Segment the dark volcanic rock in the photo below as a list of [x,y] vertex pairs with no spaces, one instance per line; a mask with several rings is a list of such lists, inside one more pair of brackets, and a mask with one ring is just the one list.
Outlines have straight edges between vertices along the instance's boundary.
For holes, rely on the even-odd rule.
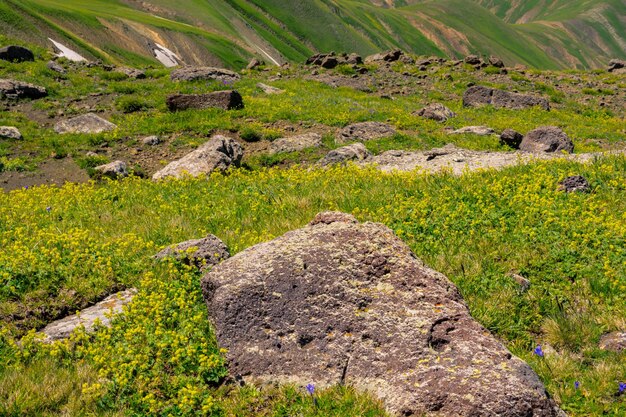
[[202,270],[215,265],[230,257],[229,251],[226,245],[218,238],[210,233],[206,238],[190,240],[165,248],[155,255],[154,258],[161,259],[169,257],[173,257],[188,265],[192,265]]
[[0,79],[0,98],[20,99],[23,98],[38,99],[47,96],[47,92],[45,88],[31,84],[19,81],[7,79]]
[[523,135],[520,133],[512,129],[505,129],[500,136],[500,143],[508,146],[514,149],[518,149],[523,139]]
[[544,126],[533,130],[525,135],[519,149],[523,151],[540,153],[543,152],[554,152],[565,151],[569,153],[573,153],[574,146],[570,138],[560,128],[552,126]]
[[201,281],[202,290],[219,344],[226,349],[230,373],[247,381],[327,385],[344,383],[372,393],[382,399],[390,412],[396,415],[539,417],[557,416],[562,413],[548,397],[538,377],[527,364],[511,354],[499,341],[473,319],[454,284],[441,274],[425,266],[388,227],[375,223],[358,224],[352,216],[342,213],[320,213],[309,226],[288,233],[269,242],[256,245],[215,266]]
[[363,161],[372,156],[372,155],[362,143],[356,143],[345,146],[332,150],[323,158],[319,162],[320,165],[325,166],[335,164],[345,163],[349,161]]
[[168,177],[172,177],[179,178],[185,175],[198,176],[202,174],[208,174],[214,171],[224,171],[231,166],[239,166],[243,155],[243,147],[233,139],[221,135],[217,135],[195,150],[178,160],[172,162],[162,169],[154,174],[152,178],[156,180]]
[[582,176],[577,175],[575,176],[570,176],[564,179],[560,184],[559,189],[566,192],[591,192],[591,187],[588,181]]
[[173,71],[170,76],[172,81],[185,81],[208,80],[216,80],[227,83],[232,83],[240,79],[240,75],[232,71],[225,69],[210,67],[185,67]]
[[387,124],[378,122],[362,122],[349,125],[342,129],[338,134],[336,138],[339,143],[343,143],[351,141],[365,141],[387,137],[393,136],[396,132],[394,128]]
[[59,134],[72,133],[78,133],[95,134],[115,130],[117,126],[93,113],[88,113],[69,119],[58,122],[54,127],[54,131]]
[[546,110],[550,109],[549,103],[547,99],[523,94],[509,92],[490,88],[482,86],[472,86],[463,94],[463,105],[467,107],[474,107],[491,104],[495,107],[514,109],[521,109],[535,106],[539,106]]
[[243,100],[240,94],[235,90],[226,90],[224,91],[218,91],[205,94],[176,94],[168,96],[166,100],[166,104],[169,110],[173,112],[178,111],[192,109],[196,109],[219,108],[224,110],[239,109],[244,108]]
[[439,103],[432,103],[418,111],[417,115],[426,118],[442,122],[447,120],[456,116],[454,112],[445,106]]
[[17,62],[34,61],[34,54],[28,49],[24,47],[11,45],[12,46],[8,46],[0,48],[0,59],[3,60],[13,62]]

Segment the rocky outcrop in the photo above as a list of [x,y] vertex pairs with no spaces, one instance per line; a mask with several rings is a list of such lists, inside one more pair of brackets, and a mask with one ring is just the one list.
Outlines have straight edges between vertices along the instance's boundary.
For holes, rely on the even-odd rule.
[[513,355],[493,336],[472,318],[456,287],[443,275],[425,266],[388,227],[375,223],[359,223],[350,215],[342,213],[320,213],[308,226],[247,249],[213,268],[201,281],[202,290],[219,344],[226,349],[230,373],[247,381],[309,384],[320,386],[347,384],[378,396],[392,414],[402,416],[432,415],[461,416],[546,417],[560,415],[560,411],[548,397],[540,380],[528,365]]
[[339,131],[336,137],[337,143],[344,143],[352,141],[366,141],[388,137],[390,137],[396,134],[395,128],[387,124],[379,122],[361,122],[349,125]]
[[198,148],[177,161],[172,162],[162,169],[154,174],[152,178],[156,180],[168,177],[172,177],[179,178],[185,175],[198,176],[202,174],[208,174],[214,171],[225,171],[231,166],[238,167],[243,156],[243,149],[235,140],[221,135],[216,135],[210,140]]
[[520,150],[527,152],[541,153],[546,152],[557,152],[564,151],[570,153],[572,153],[574,149],[573,143],[566,133],[561,130],[560,128],[552,126],[543,126],[529,132],[525,135],[520,145]]
[[404,53],[398,49],[393,50],[368,56],[365,59],[365,63],[393,62],[400,60]]
[[349,161],[364,161],[371,157],[372,153],[361,143],[355,143],[350,145],[345,146],[332,150],[323,158],[318,162],[320,166],[325,166],[345,163]]
[[30,99],[37,99],[48,96],[48,94],[45,88],[28,83],[9,79],[0,79],[0,98],[19,99],[27,98]]
[[312,56],[307,59],[306,65],[313,65],[328,69],[332,69],[340,65],[359,65],[363,63],[362,57],[355,53],[349,54],[345,54],[337,55],[333,52],[328,53],[319,53]]
[[127,166],[125,162],[117,160],[113,162],[95,167],[94,170],[103,176],[113,179],[127,177],[129,174]]
[[480,86],[472,86],[463,94],[463,105],[467,107],[476,107],[484,105],[492,105],[497,108],[520,109],[528,108],[538,106],[546,110],[550,109],[549,103],[547,99],[523,94],[516,93]]
[[211,234],[204,238],[189,240],[166,248],[162,250],[153,257],[156,259],[162,259],[172,257],[187,265],[192,265],[201,270],[203,270],[215,265],[230,257],[229,251],[226,245],[218,238]]
[[88,113],[69,119],[58,122],[54,127],[54,131],[60,134],[73,133],[96,134],[115,130],[118,126],[100,117],[93,113]]
[[19,62],[34,61],[34,53],[25,47],[12,45],[8,46],[0,48],[0,60],[3,60],[11,62]]
[[490,135],[495,133],[494,129],[484,126],[467,126],[450,132],[450,134],[473,134],[483,136]]
[[0,126],[0,139],[7,139],[20,140],[23,138],[21,133],[16,127],[4,126]]
[[218,91],[205,94],[175,94],[167,97],[166,102],[169,111],[173,112],[191,109],[200,109],[217,108],[225,110],[240,109],[244,107],[243,100],[240,94],[234,90],[225,90],[223,91]]
[[500,144],[508,146],[513,149],[519,149],[520,144],[523,139],[523,135],[520,133],[512,129],[505,129],[500,136]]
[[317,133],[306,133],[304,134],[276,139],[271,144],[269,149],[271,154],[286,152],[293,152],[302,150],[308,148],[318,147],[322,146],[322,136]]
[[454,112],[445,106],[439,103],[431,103],[426,106],[417,112],[418,116],[438,121],[443,122],[447,120],[456,116]]
[[57,340],[69,338],[72,332],[82,324],[87,332],[91,332],[93,329],[97,320],[104,326],[109,326],[112,320],[111,311],[115,314],[121,313],[124,305],[128,304],[136,293],[136,289],[130,289],[112,295],[99,302],[93,306],[85,309],[76,314],[51,323],[41,330],[45,342],[52,342]]
[[566,178],[561,182],[559,186],[559,190],[566,192],[591,192],[591,187],[588,181],[582,176],[577,175],[575,176],[570,176]]
[[171,73],[170,77],[172,81],[186,81],[209,80],[215,80],[227,83],[232,83],[240,79],[240,75],[235,72],[225,69],[210,67],[185,67],[175,70]]

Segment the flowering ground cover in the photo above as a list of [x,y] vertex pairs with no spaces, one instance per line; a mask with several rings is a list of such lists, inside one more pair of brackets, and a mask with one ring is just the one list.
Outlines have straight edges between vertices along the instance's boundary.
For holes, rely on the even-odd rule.
[[[446,274],[460,289],[474,317],[537,371],[551,394],[569,415],[625,415],[626,354],[601,351],[596,344],[603,333],[626,327],[626,158],[610,156],[585,165],[562,161],[468,173],[458,178],[447,173],[428,175],[418,173],[388,174],[352,166],[322,170],[288,169],[238,170],[201,178],[153,182],[132,178],[121,181],[56,187],[41,186],[0,195],[0,415],[148,415],[373,416],[385,415],[380,403],[347,387],[316,389],[314,380],[309,387],[253,388],[224,383],[227,373],[222,350],[216,345],[199,288],[200,273],[170,261],[160,263],[150,258],[160,247],[212,233],[226,242],[233,254],[305,224],[320,210],[340,210],[354,214],[360,220],[386,223],[430,266]],[[33,328],[85,305],[114,290],[136,285],[140,292],[110,329],[102,328],[93,335],[77,332],[70,340],[48,345],[37,343]],[[563,193],[557,185],[565,176],[583,174],[592,185],[592,193]],[[531,282],[526,290],[509,275],[518,274]]]

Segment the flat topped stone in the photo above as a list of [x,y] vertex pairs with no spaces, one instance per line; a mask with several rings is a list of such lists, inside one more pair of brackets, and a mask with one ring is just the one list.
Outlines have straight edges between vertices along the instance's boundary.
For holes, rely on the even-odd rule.
[[202,94],[177,94],[169,95],[166,100],[166,104],[169,110],[173,112],[192,109],[198,110],[212,108],[217,108],[225,110],[240,109],[244,107],[242,96],[235,90],[225,90]]
[[0,79],[0,98],[20,99],[24,98],[37,99],[47,96],[47,90],[43,87],[20,81],[9,79]]
[[115,130],[117,126],[93,113],[88,113],[79,116],[58,122],[54,127],[54,131],[60,134],[71,133],[75,133],[96,134]]
[[219,344],[226,349],[230,373],[249,382],[312,384],[322,386],[344,383],[379,396],[392,414],[402,416],[432,415],[458,416],[551,417],[562,413],[548,396],[538,377],[527,364],[511,354],[498,340],[472,318],[456,287],[443,275],[425,266],[388,227],[375,223],[358,223],[354,217],[344,213],[325,212],[318,215],[309,225],[243,251],[213,268],[201,281],[202,290]]
[[96,304],[83,310],[80,313],[52,322],[39,332],[44,335],[44,341],[51,342],[57,340],[68,338],[75,329],[82,325],[88,332],[92,330],[97,320],[99,320],[101,324],[106,326],[110,325],[111,320],[110,313],[118,314],[122,312],[123,306],[129,303],[137,292],[135,289],[130,289],[109,296]]
[[228,83],[231,83],[240,79],[240,75],[232,71],[226,69],[211,67],[182,67],[184,68],[177,69],[172,72],[170,76],[171,80],[176,81],[185,81],[208,80],[216,80]]
[[311,132],[299,135],[288,137],[279,138],[273,141],[270,146],[270,153],[272,154],[284,152],[294,152],[309,148],[318,147],[322,146],[322,137],[320,134]]
[[344,143],[352,141],[365,141],[383,138],[390,137],[396,134],[396,130],[391,126],[385,123],[377,122],[373,122],[362,122],[349,125],[339,131],[336,137],[338,143]]
[[505,91],[482,86],[472,86],[463,94],[463,105],[467,107],[475,107],[485,105],[492,105],[498,108],[521,109],[538,106],[546,110],[550,110],[549,101],[545,98]]

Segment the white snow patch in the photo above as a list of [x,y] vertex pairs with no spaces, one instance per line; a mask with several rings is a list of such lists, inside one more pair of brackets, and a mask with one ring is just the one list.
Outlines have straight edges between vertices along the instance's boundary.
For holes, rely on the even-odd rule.
[[61,52],[57,53],[57,57],[64,57],[71,61],[77,62],[88,61],[84,57],[69,48],[58,42],[50,38],[48,39],[53,43],[55,48]]
[[164,66],[169,67],[173,67],[179,65],[180,58],[173,52],[164,46],[157,43],[155,44],[158,49],[154,49],[154,53],[156,57]]
[[276,65],[279,66],[282,65],[268,53],[264,50],[258,45],[253,45],[256,46],[258,50],[262,53]]

